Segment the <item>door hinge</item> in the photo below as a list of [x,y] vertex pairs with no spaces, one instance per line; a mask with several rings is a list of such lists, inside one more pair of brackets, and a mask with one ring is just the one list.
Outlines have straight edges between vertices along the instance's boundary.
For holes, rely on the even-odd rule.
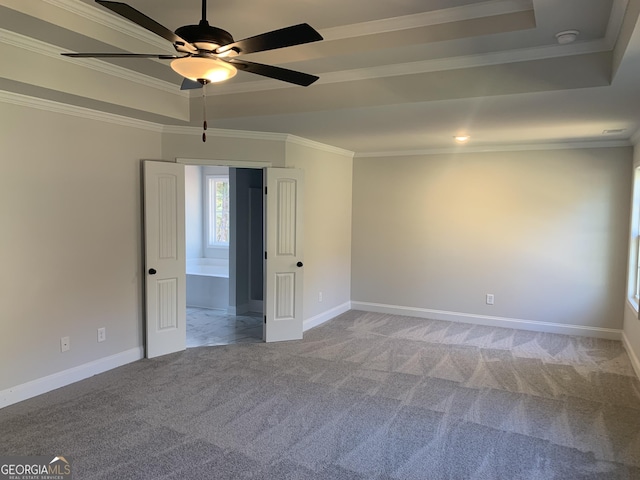
[[266,196],[267,194],[267,188],[265,185],[265,189],[264,192]]
[[264,259],[267,260],[267,253],[265,250],[264,255]]
[[267,321],[267,317],[265,314],[264,318],[264,322],[266,325]]

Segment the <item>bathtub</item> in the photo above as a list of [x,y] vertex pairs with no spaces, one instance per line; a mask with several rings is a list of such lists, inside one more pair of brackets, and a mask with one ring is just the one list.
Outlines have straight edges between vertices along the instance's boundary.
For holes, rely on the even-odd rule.
[[228,260],[224,259],[195,258],[186,260],[186,276],[187,306],[227,310],[229,306],[229,271]]

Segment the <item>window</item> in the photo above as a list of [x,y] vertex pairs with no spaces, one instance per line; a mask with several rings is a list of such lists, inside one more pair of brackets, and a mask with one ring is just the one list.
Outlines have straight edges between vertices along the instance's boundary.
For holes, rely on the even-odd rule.
[[229,177],[218,175],[206,175],[207,203],[206,215],[207,231],[207,247],[228,247],[229,243]]
[[630,236],[629,267],[628,288],[628,298],[630,302],[637,310],[640,299],[640,166],[634,170],[634,178],[633,197]]

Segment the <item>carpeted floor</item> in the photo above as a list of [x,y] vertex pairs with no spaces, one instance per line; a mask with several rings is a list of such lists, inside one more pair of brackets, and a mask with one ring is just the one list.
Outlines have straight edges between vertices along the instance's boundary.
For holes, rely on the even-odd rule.
[[479,479],[640,479],[640,386],[620,342],[478,326],[352,311],[306,333],[304,341],[275,344],[258,343],[196,348],[158,359],[140,361],[30,400],[0,410],[0,453],[62,455],[71,460],[76,480],[111,479]]

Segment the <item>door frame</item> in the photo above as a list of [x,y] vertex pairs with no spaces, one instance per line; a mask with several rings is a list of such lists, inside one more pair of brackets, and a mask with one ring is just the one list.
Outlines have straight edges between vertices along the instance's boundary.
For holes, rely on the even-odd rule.
[[[272,162],[246,161],[248,162],[239,161],[212,159],[202,159],[180,158],[176,158],[174,162],[166,162],[176,164],[198,166],[220,166],[233,168],[260,169],[266,172],[266,169],[272,168]],[[263,217],[263,238],[266,242],[265,236],[267,223]],[[263,330],[263,341],[268,341],[266,327]],[[267,313],[263,308],[264,322],[267,323]],[[266,177],[263,181],[263,187],[266,187]],[[301,298],[300,299],[300,306],[298,307],[302,312]],[[146,343],[145,348],[148,353],[149,347]],[[278,167],[276,168],[285,170],[287,167]],[[302,266],[302,262],[298,262],[298,267]],[[273,338],[274,341],[285,339]],[[184,218],[183,220],[183,227],[186,226]],[[146,321],[148,321],[148,315],[145,314]],[[184,314],[186,317],[186,304]],[[186,264],[184,272],[186,276]],[[266,298],[262,300],[266,303]],[[185,341],[186,339],[186,329],[185,331]],[[265,277],[264,281],[267,281]]]
[[[218,159],[200,159],[177,157],[175,159],[175,163],[182,164],[186,166],[215,166],[233,168],[239,168],[261,170],[268,168],[273,167],[273,162],[265,161],[266,162],[258,161],[242,161]],[[262,230],[263,239],[265,234],[264,211],[263,213],[263,232]],[[263,341],[267,341],[263,331]],[[263,285],[266,280],[263,272]],[[265,315],[264,306],[263,307],[263,315]]]

